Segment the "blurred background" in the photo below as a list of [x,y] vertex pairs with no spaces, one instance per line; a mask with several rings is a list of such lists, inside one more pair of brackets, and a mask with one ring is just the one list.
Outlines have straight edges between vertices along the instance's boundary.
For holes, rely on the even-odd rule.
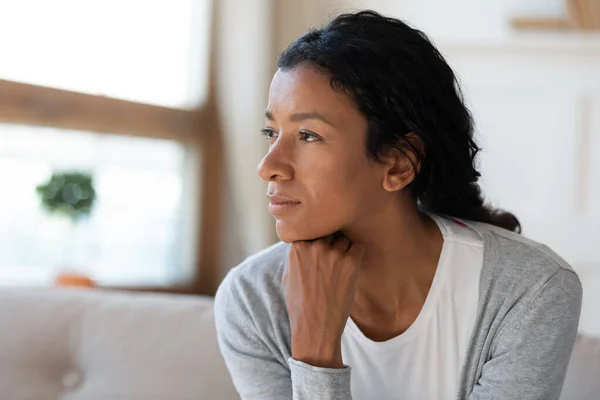
[[307,28],[321,24],[339,12],[370,8],[401,19],[428,33],[456,71],[477,122],[477,137],[483,149],[480,159],[484,189],[491,203],[518,215],[526,236],[549,245],[578,270],[585,288],[583,330],[600,333],[600,319],[591,317],[600,305],[600,37],[600,7],[597,1],[531,0],[353,0],[85,0],[0,0],[0,284],[7,286],[52,286],[61,274],[85,275],[102,287],[212,295],[228,268],[277,240],[272,221],[266,210],[265,187],[254,170],[267,148],[260,134],[269,85],[279,51]]

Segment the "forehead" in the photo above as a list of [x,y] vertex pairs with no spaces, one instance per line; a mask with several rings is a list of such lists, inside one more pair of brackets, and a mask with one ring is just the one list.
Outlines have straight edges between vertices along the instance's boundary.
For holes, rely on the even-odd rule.
[[299,66],[289,70],[278,70],[273,79],[270,88],[268,110],[274,114],[282,113],[313,112],[325,113],[333,119],[346,118],[351,114],[359,113],[350,96],[343,92],[332,88],[329,77],[324,73],[310,66]]

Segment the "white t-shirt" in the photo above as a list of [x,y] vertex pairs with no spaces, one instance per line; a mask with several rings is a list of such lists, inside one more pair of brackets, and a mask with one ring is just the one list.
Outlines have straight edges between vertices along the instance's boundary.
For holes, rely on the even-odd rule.
[[420,313],[412,325],[402,334],[384,342],[374,342],[366,337],[349,317],[342,338],[342,355],[344,364],[351,366],[351,388],[353,400],[443,400],[454,400],[458,392],[460,375],[468,344],[475,321],[478,302],[479,280],[483,262],[483,241],[480,235],[460,222],[432,215],[441,230],[444,239],[439,261],[430,290]]

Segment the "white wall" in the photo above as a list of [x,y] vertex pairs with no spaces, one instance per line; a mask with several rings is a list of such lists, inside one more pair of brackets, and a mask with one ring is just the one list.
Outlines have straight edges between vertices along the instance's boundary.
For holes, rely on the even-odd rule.
[[216,18],[216,98],[225,141],[225,155],[227,159],[227,171],[214,171],[223,175],[227,185],[223,208],[223,225],[220,277],[246,257],[274,243],[277,239],[272,218],[267,211],[266,186],[257,175],[256,168],[269,147],[260,133],[263,123],[269,85],[276,63],[273,42],[273,0],[219,0]]
[[330,16],[341,11],[364,9],[372,9],[405,20],[435,38],[453,39],[477,36],[482,37],[497,37],[510,35],[510,29],[506,22],[511,15],[544,15],[555,16],[563,14],[565,9],[562,0],[459,0],[310,0],[302,1],[306,16],[304,20],[309,24],[325,20]]

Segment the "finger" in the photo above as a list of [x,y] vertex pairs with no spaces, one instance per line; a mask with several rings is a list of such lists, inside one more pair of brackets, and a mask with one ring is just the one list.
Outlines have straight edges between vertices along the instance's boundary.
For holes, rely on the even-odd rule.
[[347,252],[350,248],[352,244],[350,240],[344,235],[340,234],[335,237],[333,244],[332,245],[332,246],[342,252]]
[[365,252],[366,248],[363,244],[358,242],[353,242],[347,252],[348,255],[353,258],[359,261],[363,259]]
[[292,242],[290,253],[291,254],[296,252],[300,252],[304,251],[309,247],[312,242],[313,241],[309,241],[301,240],[300,241],[296,241]]

